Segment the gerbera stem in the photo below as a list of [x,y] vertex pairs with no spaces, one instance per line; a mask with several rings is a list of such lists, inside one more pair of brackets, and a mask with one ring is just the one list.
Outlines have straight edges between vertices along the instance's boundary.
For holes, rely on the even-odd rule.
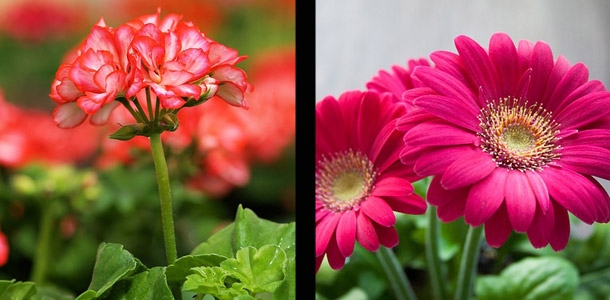
[[478,263],[479,253],[479,249],[483,232],[483,226],[479,226],[474,228],[472,226],[469,230],[466,239],[460,265],[457,287],[455,296],[455,300],[469,300],[472,291],[472,287],[476,274],[476,268]]
[[394,253],[391,249],[381,246],[377,252],[377,256],[391,284],[397,299],[401,300],[405,299],[410,300],[416,300],[417,298],[406,276],[402,267],[399,263]]
[[36,247],[36,251],[33,263],[33,268],[31,278],[35,283],[40,284],[44,283],[51,253],[51,246],[50,244],[52,239],[54,224],[54,213],[52,205],[49,203],[42,208],[42,213],[39,225],[38,239]]
[[151,150],[155,167],[160,197],[162,223],[166,253],[168,264],[172,264],[177,258],[177,254],[175,237],[170,185],[168,171],[162,144],[161,140],[160,133],[154,133],[150,136]]
[[439,254],[439,238],[440,234],[439,225],[439,221],[436,215],[436,206],[430,206],[428,210],[428,227],[426,233],[426,256],[428,268],[434,299],[439,300],[447,299],[445,289],[444,278],[441,267],[441,262]]

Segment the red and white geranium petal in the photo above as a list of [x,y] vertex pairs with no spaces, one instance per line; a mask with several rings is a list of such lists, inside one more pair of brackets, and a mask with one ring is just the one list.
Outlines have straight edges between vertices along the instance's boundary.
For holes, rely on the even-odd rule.
[[227,103],[234,106],[241,107],[246,107],[244,95],[244,91],[239,89],[234,83],[226,82],[219,86],[216,95],[221,98]]
[[96,125],[102,125],[106,124],[111,114],[114,110],[116,107],[120,105],[120,103],[116,101],[113,101],[106,104],[102,107],[95,113],[91,115],[90,122],[91,124]]
[[61,104],[56,107],[53,112],[53,117],[59,128],[71,128],[75,127],[79,125],[86,119],[87,115],[77,104],[76,102],[69,102],[67,103]]

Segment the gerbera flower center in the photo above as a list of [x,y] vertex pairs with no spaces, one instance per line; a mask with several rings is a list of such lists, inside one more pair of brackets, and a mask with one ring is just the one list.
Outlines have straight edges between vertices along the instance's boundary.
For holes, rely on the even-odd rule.
[[538,169],[548,164],[559,157],[558,150],[560,146],[556,144],[559,126],[552,117],[552,113],[543,108],[541,104],[537,103],[530,105],[524,100],[508,97],[495,101],[489,102],[486,107],[482,108],[479,116],[481,132],[478,134],[481,138],[481,149],[485,152],[491,154],[498,166],[521,171]]
[[348,210],[357,207],[369,194],[373,187],[376,175],[373,164],[369,159],[359,151],[355,152],[351,149],[346,151],[332,154],[328,157],[323,156],[321,160],[317,162],[316,171],[316,198],[321,200],[325,207],[330,210],[337,212]]

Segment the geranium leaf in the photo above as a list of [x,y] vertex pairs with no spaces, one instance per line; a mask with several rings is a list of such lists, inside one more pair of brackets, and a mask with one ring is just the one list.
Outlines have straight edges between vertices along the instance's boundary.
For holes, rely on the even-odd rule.
[[183,282],[188,275],[193,273],[192,268],[197,267],[207,267],[218,266],[223,261],[227,259],[227,257],[221,255],[215,254],[203,254],[201,255],[189,255],[181,257],[172,264],[173,265],[168,266],[165,273],[168,281],[171,282]]
[[251,209],[243,209],[240,204],[237,212],[235,222],[235,229],[233,243],[233,247],[234,251],[251,246],[259,249],[266,245],[277,245],[284,251],[288,258],[294,258],[295,254],[295,223],[281,224],[259,218]]
[[574,265],[568,261],[562,258],[554,256],[548,256],[546,257],[527,258],[509,266],[498,276],[482,276],[477,280],[476,289],[476,296],[478,300],[485,300],[489,299],[500,300],[518,299],[529,300],[562,300],[572,299],[573,294],[579,282],[578,272]]
[[261,293],[268,292],[273,293],[281,284],[284,280],[284,271],[283,266],[286,259],[285,252],[277,246],[271,245],[266,245],[257,250],[256,248],[252,247],[243,248],[237,252],[236,257],[222,262],[221,267],[227,271],[230,276],[237,279],[244,284],[244,287],[253,293]]

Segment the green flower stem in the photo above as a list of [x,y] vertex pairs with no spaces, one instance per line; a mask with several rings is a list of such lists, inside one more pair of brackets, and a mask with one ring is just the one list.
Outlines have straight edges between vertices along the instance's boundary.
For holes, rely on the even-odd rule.
[[445,287],[445,282],[441,267],[441,262],[439,254],[439,221],[436,215],[436,206],[429,206],[427,218],[428,218],[428,227],[426,233],[426,252],[427,266],[433,291],[434,300],[442,300],[447,299]]
[[[150,93],[150,90],[147,86],[146,91],[147,101],[147,105],[149,116],[150,121],[154,121],[154,117],[153,110]],[[153,123],[154,126],[157,123]]]
[[42,209],[42,213],[39,225],[38,238],[31,277],[31,280],[38,284],[44,283],[49,263],[49,258],[51,255],[51,243],[54,226],[54,212],[51,205],[47,204]]
[[145,124],[146,122],[144,121],[139,113],[135,111],[127,99],[123,98],[117,98],[117,102],[118,100],[122,105],[128,109],[128,110],[136,120],[137,122]]
[[146,114],[144,111],[144,110],[139,102],[139,101],[137,98],[133,101],[136,107],[138,112],[141,114],[142,118],[146,124],[150,125],[150,121],[146,115]]
[[160,133],[154,133],[150,136],[151,150],[154,162],[159,190],[161,207],[161,213],[163,230],[167,260],[168,264],[172,264],[177,258],[176,242],[175,240],[173,214],[171,196],[170,185],[168,171],[162,144],[161,140]]
[[476,276],[476,268],[478,263],[479,253],[479,249],[483,232],[483,226],[479,226],[474,228],[470,227],[466,239],[460,265],[457,287],[455,296],[455,300],[470,300],[470,297],[474,280]]
[[381,246],[377,252],[377,256],[390,282],[396,296],[396,299],[403,300],[405,299],[410,300],[416,300],[417,298],[408,281],[403,269],[399,263],[394,253],[391,249]]

